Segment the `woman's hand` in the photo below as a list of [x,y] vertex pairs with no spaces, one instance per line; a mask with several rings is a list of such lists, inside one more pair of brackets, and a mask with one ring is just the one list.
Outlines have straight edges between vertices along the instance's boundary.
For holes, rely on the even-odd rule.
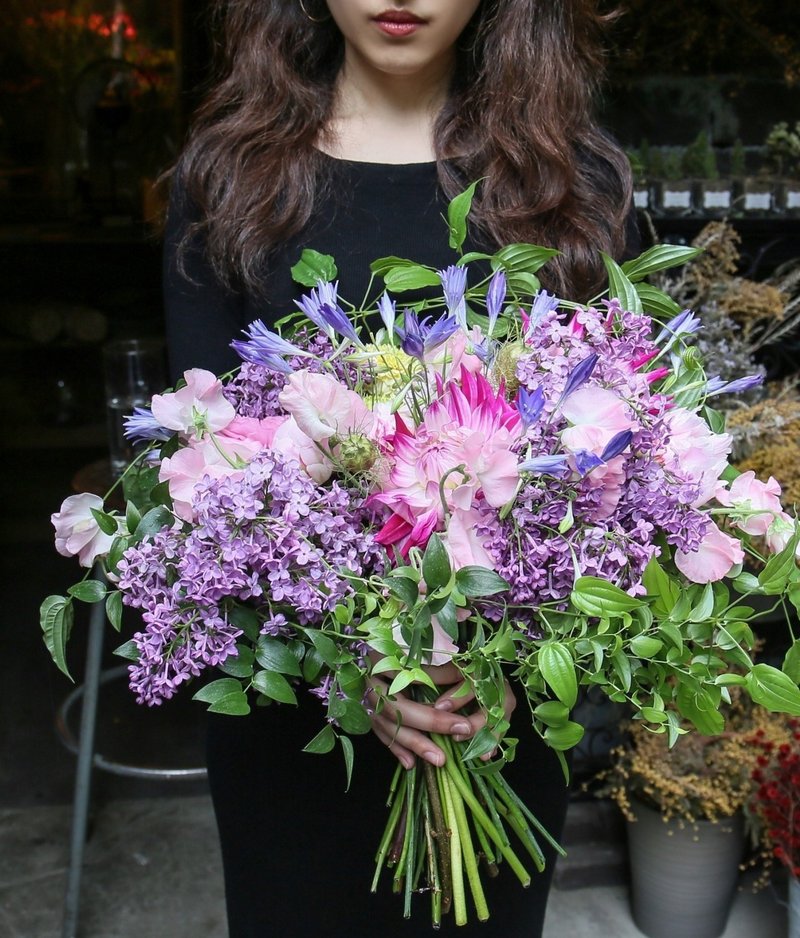
[[[370,707],[379,710],[372,715],[372,729],[406,769],[412,768],[418,756],[439,767],[446,762],[446,755],[430,738],[430,733],[452,736],[457,742],[470,738],[486,724],[486,715],[481,709],[467,715],[457,712],[475,700],[474,692],[454,665],[424,668],[438,686],[451,685],[433,704],[420,703],[412,700],[401,692],[392,700],[387,699],[388,683],[380,676],[371,676],[370,681],[372,688],[368,696]],[[508,718],[516,706],[516,700],[507,682],[503,707]],[[494,754],[490,753],[480,758],[487,760]]]

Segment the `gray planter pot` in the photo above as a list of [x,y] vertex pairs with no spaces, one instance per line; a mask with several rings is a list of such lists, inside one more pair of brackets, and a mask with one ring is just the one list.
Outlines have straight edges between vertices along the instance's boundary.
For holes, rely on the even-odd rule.
[[660,813],[634,800],[632,807],[637,820],[627,824],[631,875],[631,908],[635,925],[650,938],[718,938],[724,931],[735,891],[744,840],[744,829],[742,815],[714,824],[704,820],[682,828],[677,821],[663,823]]
[[789,917],[788,938],[800,938],[800,880],[794,877],[790,877],[789,882]]

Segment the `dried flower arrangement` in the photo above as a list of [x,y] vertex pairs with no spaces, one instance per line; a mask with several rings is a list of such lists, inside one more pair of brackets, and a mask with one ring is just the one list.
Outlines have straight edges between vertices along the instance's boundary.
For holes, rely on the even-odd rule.
[[718,736],[711,737],[693,733],[684,736],[670,749],[665,734],[655,734],[639,722],[631,722],[627,743],[611,751],[611,765],[597,776],[598,787],[594,794],[613,799],[628,820],[635,820],[630,798],[637,799],[658,811],[666,822],[674,818],[679,822],[692,824],[702,820],[717,822],[731,817],[746,806],[752,793],[751,775],[760,753],[753,745],[753,738],[780,743],[784,738],[784,722],[761,708],[755,707],[742,695],[732,693],[732,703],[726,707],[726,730]]
[[749,811],[760,826],[760,837],[766,869],[763,876],[767,876],[775,859],[784,865],[793,877],[800,878],[800,721],[790,718],[786,723],[786,739],[777,742],[761,732],[757,732],[752,742],[757,753],[756,766],[751,774],[754,790],[749,803]]

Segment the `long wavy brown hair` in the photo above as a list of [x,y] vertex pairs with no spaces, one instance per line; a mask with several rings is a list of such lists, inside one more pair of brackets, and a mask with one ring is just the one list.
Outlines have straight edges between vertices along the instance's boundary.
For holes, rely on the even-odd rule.
[[[546,285],[560,294],[585,299],[599,289],[605,277],[599,250],[618,256],[623,248],[631,182],[625,153],[599,128],[593,113],[596,92],[603,75],[602,32],[613,15],[600,13],[597,0],[484,0],[458,43],[456,66],[447,101],[436,119],[434,138],[441,187],[450,199],[471,180],[482,179],[470,221],[487,245],[523,241],[557,247],[562,253],[542,273]],[[179,165],[180,180],[203,220],[189,229],[183,246],[201,229],[210,263],[220,280],[239,289],[259,291],[272,248],[303,229],[325,184],[328,161],[315,146],[325,135],[334,100],[335,80],[343,60],[344,40],[321,0],[304,0],[305,12],[296,0],[216,0],[215,19],[222,43],[216,80],[200,108]]]

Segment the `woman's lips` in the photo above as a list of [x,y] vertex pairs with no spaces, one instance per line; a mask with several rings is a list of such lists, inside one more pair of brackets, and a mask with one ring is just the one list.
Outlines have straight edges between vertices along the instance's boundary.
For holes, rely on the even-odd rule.
[[380,30],[391,37],[404,37],[412,35],[426,22],[413,14],[405,11],[391,11],[383,12],[372,20]]

